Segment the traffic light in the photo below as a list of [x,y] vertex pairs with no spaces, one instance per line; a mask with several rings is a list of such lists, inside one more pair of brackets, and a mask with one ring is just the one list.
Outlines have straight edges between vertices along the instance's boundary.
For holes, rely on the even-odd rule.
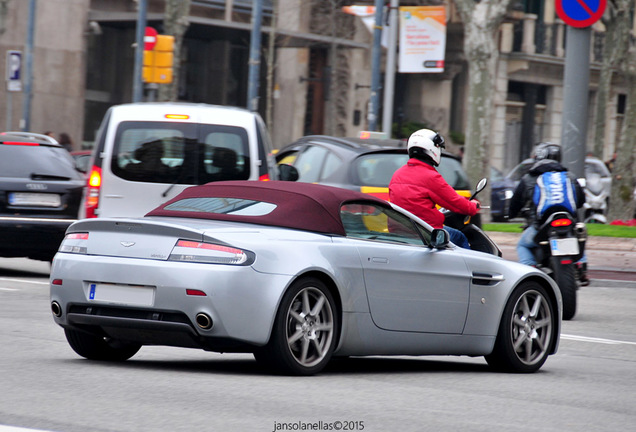
[[174,37],[167,35],[157,35],[155,44],[152,50],[144,50],[143,73],[143,81],[147,83],[171,83],[173,78],[173,61]]

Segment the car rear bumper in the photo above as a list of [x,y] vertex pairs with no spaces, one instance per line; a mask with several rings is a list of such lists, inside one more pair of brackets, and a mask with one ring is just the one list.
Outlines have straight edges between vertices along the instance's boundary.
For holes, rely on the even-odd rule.
[[51,260],[57,251],[62,240],[69,225],[77,220],[75,219],[43,218],[30,217],[0,216],[0,256],[7,257],[25,257],[42,260]]
[[[52,267],[51,280],[58,280],[50,285],[51,301],[59,304],[59,316],[54,316],[55,322],[63,327],[80,329],[105,334],[113,338],[148,344],[203,348],[212,350],[229,351],[232,346],[239,352],[246,346],[264,345],[268,339],[280,298],[290,280],[289,276],[258,273],[248,266],[234,266],[73,254],[57,253]],[[92,284],[111,284],[127,287],[150,287],[153,291],[152,299],[144,305],[136,304],[124,298],[112,298],[108,301],[95,299],[91,294]],[[208,329],[197,324],[198,314],[205,314],[212,322]],[[189,289],[201,291],[200,295],[186,294]]]

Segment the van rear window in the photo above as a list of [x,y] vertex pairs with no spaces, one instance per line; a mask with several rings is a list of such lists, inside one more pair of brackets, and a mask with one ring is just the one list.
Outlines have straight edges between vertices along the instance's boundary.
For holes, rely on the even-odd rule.
[[227,180],[247,180],[250,176],[249,152],[247,131],[240,127],[220,125],[170,122],[122,122],[118,127],[115,137],[111,167],[114,174],[126,180],[155,183],[184,184],[204,184],[209,182]]

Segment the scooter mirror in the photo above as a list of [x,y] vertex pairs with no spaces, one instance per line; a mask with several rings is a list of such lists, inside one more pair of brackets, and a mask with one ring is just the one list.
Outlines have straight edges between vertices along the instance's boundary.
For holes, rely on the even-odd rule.
[[478,183],[476,187],[475,194],[479,193],[480,192],[486,187],[488,181],[487,178],[482,178]]

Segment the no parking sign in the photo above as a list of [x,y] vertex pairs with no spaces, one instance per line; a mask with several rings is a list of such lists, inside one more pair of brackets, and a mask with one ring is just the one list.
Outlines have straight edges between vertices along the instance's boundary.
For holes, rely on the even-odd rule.
[[556,11],[559,17],[567,24],[573,27],[580,28],[589,27],[601,18],[606,8],[607,0],[555,0]]

